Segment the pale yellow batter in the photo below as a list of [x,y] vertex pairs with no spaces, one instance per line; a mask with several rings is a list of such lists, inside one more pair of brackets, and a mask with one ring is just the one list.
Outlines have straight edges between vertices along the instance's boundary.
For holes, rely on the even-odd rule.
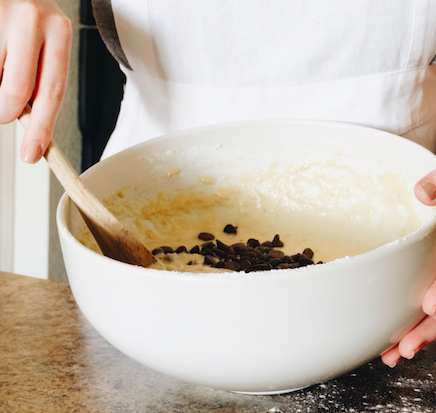
[[[394,173],[380,172],[370,175],[357,172],[348,165],[331,162],[324,164],[303,164],[277,168],[276,164],[265,170],[253,171],[237,177],[230,177],[216,186],[213,177],[200,177],[197,185],[168,193],[161,193],[150,201],[143,195],[135,194],[134,189],[122,189],[104,201],[109,210],[131,229],[149,250],[163,246],[170,246],[174,249],[184,245],[188,250],[205,242],[198,239],[199,232],[213,233],[217,239],[229,245],[239,242],[246,243],[249,238],[255,238],[262,242],[272,239],[278,233],[284,244],[283,251],[289,255],[301,252],[308,246],[315,252],[314,260],[326,262],[339,258],[364,253],[409,234],[418,228],[423,220],[417,212],[412,190],[405,185]],[[190,272],[219,272],[214,268],[201,266],[204,257],[184,253],[168,255],[164,260],[161,255],[155,268]],[[98,252],[98,247],[85,227],[78,240]],[[224,233],[223,229],[228,223],[238,227],[237,235]],[[168,179],[177,179],[181,171],[168,171]],[[194,261],[194,265],[186,265],[188,261]]]

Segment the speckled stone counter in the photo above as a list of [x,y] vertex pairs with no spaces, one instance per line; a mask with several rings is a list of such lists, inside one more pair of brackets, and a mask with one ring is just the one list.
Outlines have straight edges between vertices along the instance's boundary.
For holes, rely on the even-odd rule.
[[127,358],[105,341],[86,321],[77,307],[67,284],[4,273],[0,273],[0,413],[28,412],[61,413],[66,412],[97,413],[140,412],[167,413],[179,412],[188,413],[252,413],[340,412],[436,412],[436,349],[428,347],[412,361],[403,361],[394,369],[384,366],[379,359],[337,379],[286,395],[270,396],[252,396],[236,394],[191,385],[157,373]]

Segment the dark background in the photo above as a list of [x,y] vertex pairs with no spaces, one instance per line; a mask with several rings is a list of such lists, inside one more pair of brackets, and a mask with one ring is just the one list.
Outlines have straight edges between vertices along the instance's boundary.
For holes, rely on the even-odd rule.
[[114,129],[120,108],[125,80],[125,76],[121,71],[118,64],[106,48],[97,29],[92,11],[91,0],[81,0],[80,9],[80,22],[82,26],[80,31],[79,68],[79,126],[82,136],[82,162],[81,169],[84,171],[98,161],[111,134]]

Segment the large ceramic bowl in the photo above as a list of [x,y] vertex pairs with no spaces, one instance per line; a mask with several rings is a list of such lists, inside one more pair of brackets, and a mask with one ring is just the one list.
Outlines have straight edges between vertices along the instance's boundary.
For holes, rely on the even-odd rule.
[[[409,234],[363,254],[309,267],[253,273],[195,274],[161,271],[131,266],[102,256],[84,247],[75,238],[83,222],[68,197],[64,195],[59,205],[57,218],[64,259],[73,294],[84,315],[104,338],[123,353],[150,368],[186,381],[214,388],[239,392],[273,394],[304,387],[339,376],[371,360],[393,345],[424,316],[421,307],[422,298],[435,277],[435,211],[414,200],[413,183],[436,167],[436,157],[425,149],[402,138],[377,130],[338,123],[287,121],[261,121],[229,124],[201,128],[166,135],[141,144],[98,163],[83,174],[86,184],[101,199],[124,186],[139,187],[149,195],[193,184],[203,175],[215,177],[218,186],[223,175],[236,176],[251,170],[311,161],[330,163],[339,156],[364,174],[375,168],[388,171],[386,176],[397,176],[409,189],[410,202],[423,224]],[[369,215],[380,200],[375,199],[364,206]],[[168,170],[182,170],[177,179],[168,179]],[[340,205],[347,205],[346,194]],[[381,235],[375,230],[372,237]]]

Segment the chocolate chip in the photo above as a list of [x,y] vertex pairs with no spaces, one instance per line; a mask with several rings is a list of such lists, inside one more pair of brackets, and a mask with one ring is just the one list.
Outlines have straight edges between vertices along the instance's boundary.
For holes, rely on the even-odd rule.
[[276,267],[284,262],[279,258],[275,258],[271,260],[270,259],[270,263],[272,267]]
[[269,255],[265,253],[263,254],[259,257],[259,260],[266,262],[269,261]]
[[304,248],[303,254],[307,256],[310,259],[312,259],[314,255],[313,249],[312,251],[310,248],[306,248],[305,250]]
[[215,244],[212,242],[207,242],[201,246],[200,254],[203,255],[209,254],[209,252],[215,248]]
[[255,247],[254,253],[258,256],[256,257],[260,257],[264,252],[260,249],[263,247],[258,247],[256,249]]
[[233,247],[229,247],[229,249],[227,251],[227,255],[237,255]]
[[[258,259],[258,257],[256,253],[254,252],[249,251],[245,253],[245,255],[249,260],[253,262]],[[242,257],[241,258],[242,260]]]
[[230,224],[227,224],[224,229],[223,231],[228,234],[236,234],[237,232],[237,227],[234,226]]
[[203,232],[198,235],[198,237],[199,239],[205,241],[210,241],[215,239],[214,235],[206,232]]
[[221,257],[219,257],[216,253],[217,250],[215,249],[211,249],[213,250],[208,250],[208,253],[204,255],[210,255],[218,258],[221,259]]
[[204,265],[214,266],[220,261],[219,258],[210,255],[206,255],[204,261]]
[[240,271],[244,271],[250,268],[252,264],[249,259],[243,259],[245,260],[241,260],[240,265]]
[[200,252],[200,247],[197,245],[193,247],[189,252],[191,254],[199,254]]
[[217,256],[221,258],[225,258],[227,255],[227,253],[226,252],[222,250],[217,248],[218,249],[214,249],[213,251]]
[[285,256],[284,252],[279,250],[274,250],[274,249],[269,251],[268,256],[272,258],[283,258]]
[[[254,271],[266,271],[274,268],[279,269],[287,269],[301,267],[314,264],[313,258],[314,252],[309,248],[305,248],[303,253],[299,253],[289,256],[282,251],[277,249],[283,247],[283,243],[280,239],[279,233],[275,235],[272,241],[268,241],[261,243],[257,239],[251,238],[245,243],[239,242],[229,246],[216,239],[216,244],[212,242],[215,238],[212,234],[205,232],[199,233],[199,238],[206,242],[200,246],[196,245],[189,252],[192,254],[201,254],[205,257],[203,264],[217,268],[223,268],[235,271],[245,271],[246,273]],[[153,255],[165,253],[165,257],[172,260],[175,256],[171,256],[173,249],[167,246],[163,246],[152,250]],[[230,224],[225,227],[225,232],[230,233],[236,233],[236,227]],[[177,253],[187,252],[186,246],[180,246],[174,251]],[[188,265],[198,264],[199,266],[200,262],[194,260],[188,262]]]
[[239,271],[240,269],[240,264],[234,261],[227,261],[229,262],[225,262],[225,264],[224,268],[227,269],[235,271]]
[[201,253],[205,253],[204,252],[212,249],[215,248],[215,244],[212,242],[209,242],[202,244],[201,249]]
[[298,263],[282,263],[275,268],[278,269],[293,269],[298,267]]
[[236,243],[238,244],[233,244],[231,247],[234,251],[236,255],[240,255],[243,248],[244,250],[245,246],[243,243]]
[[229,250],[229,246],[228,246],[219,240],[217,238],[216,242],[217,248],[224,251],[228,251]]
[[262,254],[266,253],[267,254],[272,248],[273,247],[260,246],[255,250],[261,251]]
[[314,264],[314,262],[310,259],[302,257],[300,257],[299,262],[298,261],[300,267],[301,266],[305,266]]
[[258,264],[252,265],[251,269],[255,271],[266,271],[272,269],[272,266],[270,264],[266,263],[264,264]]
[[272,242],[273,247],[283,247],[284,245],[282,241],[280,239],[278,234],[277,233],[274,237],[273,241]]
[[238,256],[239,255],[241,256],[244,255],[249,252],[249,251],[246,246],[242,246],[244,247],[240,247],[239,252]]
[[260,244],[258,240],[252,238],[247,241],[247,245],[253,248],[255,248],[259,246]]
[[163,252],[164,254],[173,253],[174,251],[172,247],[166,246],[161,246],[160,248]]

